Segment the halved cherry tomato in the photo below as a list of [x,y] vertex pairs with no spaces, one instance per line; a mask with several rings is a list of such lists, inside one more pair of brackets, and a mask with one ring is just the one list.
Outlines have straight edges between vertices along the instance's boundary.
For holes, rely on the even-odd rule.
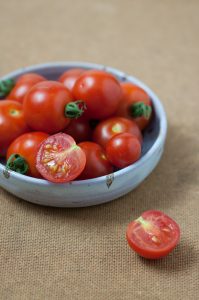
[[8,148],[12,141],[18,137],[20,135],[28,131],[29,131],[29,129],[25,121],[22,105],[19,103],[15,101],[6,100],[2,100],[1,102],[0,100],[0,156],[2,156],[6,155],[7,148]]
[[103,71],[99,71],[92,70],[88,71],[85,71],[77,80],[72,91],[73,94],[76,100],[82,100],[86,103],[87,109],[84,115],[91,119],[103,119],[108,117],[114,114],[118,107],[119,103],[122,98],[122,90],[119,81],[112,75]]
[[73,68],[75,69],[70,69],[66,71],[62,74],[58,80],[59,82],[63,83],[66,88],[72,93],[72,89],[73,89],[75,83],[82,73],[85,72],[85,69],[79,68]]
[[129,133],[122,133],[114,136],[109,140],[106,146],[106,152],[108,160],[115,166],[119,168],[123,168],[133,163],[139,159],[141,155],[141,145],[137,137]]
[[28,73],[19,77],[16,83],[16,84],[9,94],[8,93],[7,99],[12,100],[14,100],[18,102],[23,103],[25,97],[28,92],[34,85],[38,83],[46,80],[44,77],[38,74],[32,73]]
[[25,98],[23,106],[24,108],[24,114],[28,125],[33,129],[37,131],[42,131],[51,134],[58,132],[64,129],[69,123],[71,118],[80,117],[83,111],[83,108],[78,106],[80,104],[76,102],[72,102],[71,96],[68,90],[61,83],[53,81],[44,81],[35,85],[28,93]]
[[82,141],[87,141],[91,139],[91,133],[92,133],[90,125],[88,121],[81,118],[73,120],[70,123],[63,132],[72,136],[76,142],[77,143],[84,142]]
[[37,169],[43,177],[52,182],[62,183],[70,181],[78,177],[83,170],[85,166],[86,162],[86,157],[83,150],[77,145],[72,137],[66,134],[62,133],[57,134],[53,135],[46,139],[41,145],[38,152],[36,161],[37,161],[36,165]]
[[86,165],[83,171],[78,178],[79,179],[81,180],[94,178],[102,176],[109,174],[113,172],[113,167],[106,157],[106,154],[103,148],[99,145],[95,143],[86,141],[79,144],[78,144],[84,152],[86,156]]
[[132,84],[133,83],[124,82],[126,83],[121,83],[121,85],[123,93],[123,97],[118,107],[117,111],[115,115],[118,116],[126,118],[133,119],[141,130],[143,130],[148,124],[150,120],[152,111],[152,104],[149,96],[144,90],[137,86]]
[[150,210],[143,213],[140,217],[129,224],[127,228],[126,236],[129,246],[141,256],[150,259],[156,259],[164,257],[168,254],[175,248],[179,241],[180,237],[180,229],[177,223],[167,215],[160,211]]
[[142,135],[137,125],[134,121],[119,117],[113,117],[106,120],[100,122],[96,127],[93,133],[93,141],[99,144],[105,148],[106,145],[109,140],[114,136],[120,133],[126,133],[124,132],[130,133],[134,135],[139,139],[140,143],[142,143]]
[[[49,135],[45,133],[41,132],[32,132],[30,133],[26,133],[20,136],[12,142],[8,149],[7,154],[7,162],[12,155],[13,157],[7,167],[10,169],[20,173],[39,178],[41,177],[40,173],[37,171],[36,166],[36,157],[38,149],[42,141],[46,139]],[[22,171],[24,170],[28,170],[26,172]],[[14,155],[16,154],[17,156]]]

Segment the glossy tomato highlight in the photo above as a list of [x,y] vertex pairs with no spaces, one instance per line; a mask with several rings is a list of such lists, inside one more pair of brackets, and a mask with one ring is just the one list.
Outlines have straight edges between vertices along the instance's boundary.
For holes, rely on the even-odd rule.
[[42,131],[51,134],[56,133],[66,128],[70,121],[68,109],[68,105],[70,105],[70,111],[75,110],[75,114],[71,117],[76,117],[79,110],[74,108],[75,104],[72,100],[71,96],[68,90],[61,83],[54,81],[45,81],[35,85],[29,92],[26,96],[23,105],[24,109],[24,113],[27,124],[33,129],[37,131]]
[[[41,132],[29,132],[31,133],[26,133],[20,136],[12,142],[8,149],[7,154],[7,161],[14,155],[16,154],[18,156],[14,156],[10,163],[7,165],[8,169],[24,174],[38,178],[42,177],[36,168],[36,156],[40,145],[42,141],[44,141],[49,135],[45,133]],[[25,173],[24,170],[28,170]],[[27,166],[24,165],[26,164]]]
[[0,100],[0,156],[5,156],[6,154],[7,149],[13,140],[15,139],[22,134],[28,131],[29,131],[29,129],[25,121],[23,109],[21,104],[15,101],[6,100],[2,100],[1,102]]
[[75,69],[70,69],[66,71],[59,77],[58,81],[62,83],[71,93],[72,95],[72,90],[77,80],[84,71],[85,73],[85,69],[79,68],[73,68]]
[[141,154],[141,145],[137,137],[129,133],[122,133],[114,136],[109,140],[106,146],[106,152],[108,160],[115,166],[121,169],[130,165],[137,161],[140,158]]
[[108,73],[103,71],[90,70],[84,72],[77,80],[72,91],[73,94],[76,100],[83,100],[87,107],[85,114],[89,119],[102,119],[107,118],[114,114],[118,107],[119,103],[122,98],[122,90],[119,81],[112,75]]
[[109,174],[113,172],[113,167],[107,158],[106,154],[103,148],[99,145],[95,143],[86,141],[79,144],[78,143],[79,146],[84,152],[86,156],[86,165],[83,171],[78,178],[79,179],[81,180],[94,178],[102,176]]
[[93,133],[93,141],[99,144],[105,148],[109,140],[114,136],[120,133],[131,133],[131,134],[136,136],[140,142],[141,144],[142,142],[142,135],[140,130],[137,125],[133,120],[129,120],[125,118],[117,117],[112,117],[100,122],[96,127]]
[[38,83],[46,80],[44,77],[38,74],[34,73],[28,73],[19,77],[15,85],[9,94],[8,93],[7,99],[16,101],[22,103],[23,103],[24,99],[26,95],[33,86]]

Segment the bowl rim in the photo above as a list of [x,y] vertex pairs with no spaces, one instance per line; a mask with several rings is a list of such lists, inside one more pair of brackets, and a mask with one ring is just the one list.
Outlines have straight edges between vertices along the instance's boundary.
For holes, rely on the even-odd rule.
[[[163,105],[157,95],[144,83],[139,79],[115,68],[99,64],[87,62],[75,61],[58,61],[56,62],[50,62],[39,64],[29,66],[21,68],[9,73],[6,75],[1,77],[0,80],[3,80],[19,76],[27,72],[35,72],[39,69],[48,69],[54,67],[61,67],[93,69],[104,70],[111,73],[116,76],[117,76],[123,81],[128,81],[133,83],[144,89],[149,95],[152,100],[156,112],[159,117],[160,121],[160,128],[158,136],[151,148],[136,162],[133,164],[120,170],[114,172],[108,175],[106,175],[96,178],[83,180],[79,180],[66,183],[53,183],[46,180],[42,179],[35,178],[17,173],[13,171],[9,171],[15,179],[21,180],[27,183],[36,184],[42,186],[64,186],[64,187],[73,185],[78,186],[95,184],[99,184],[103,182],[107,181],[107,176],[114,176],[114,178],[127,174],[139,168],[145,164],[148,159],[164,144],[166,138],[167,132],[167,120],[165,111]],[[0,171],[3,172],[6,166],[0,163]]]

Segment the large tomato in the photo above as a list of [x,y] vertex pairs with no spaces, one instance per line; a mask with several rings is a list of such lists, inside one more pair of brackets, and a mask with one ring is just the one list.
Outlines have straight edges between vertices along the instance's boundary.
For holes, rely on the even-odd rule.
[[87,109],[85,114],[88,118],[95,119],[103,119],[109,117],[115,113],[118,107],[119,103],[122,98],[122,90],[119,81],[112,75],[103,71],[99,71],[91,70],[89,71],[85,71],[77,80],[72,91],[74,96],[78,100],[82,100],[86,103]]
[[152,104],[149,96],[144,90],[137,86],[132,84],[133,83],[128,83],[124,82],[126,83],[121,83],[121,85],[123,93],[123,97],[118,107],[117,111],[115,115],[118,116],[133,119],[141,130],[143,130],[148,124],[150,120],[152,111]]
[[175,248],[179,241],[180,237],[180,229],[177,223],[172,219],[161,211],[150,210],[141,214],[141,216],[129,224],[126,232],[126,236],[129,246],[141,256],[150,259],[156,259],[164,257],[168,254]]
[[60,77],[58,81],[64,84],[65,88],[66,87],[71,93],[75,83],[80,76],[85,70],[86,69],[77,68],[73,68],[75,69],[70,69],[64,72]]
[[28,73],[19,77],[17,81],[16,80],[16,84],[9,94],[8,93],[7,99],[12,100],[14,100],[18,102],[23,103],[25,97],[28,91],[36,84],[42,81],[43,81],[47,80],[42,76],[38,74],[32,73]]
[[6,153],[8,147],[15,138],[29,130],[25,121],[22,105],[21,104],[14,101],[7,100],[3,100],[1,101],[0,102],[0,156],[4,156]]
[[113,172],[113,167],[106,157],[106,154],[103,148],[99,145],[95,143],[91,142],[83,142],[79,144],[78,144],[84,152],[86,156],[86,165],[83,171],[78,178],[79,179],[81,180],[94,178],[102,176],[109,174]]
[[77,145],[72,137],[66,134],[62,133],[58,133],[49,137],[40,145],[36,161],[37,161],[36,165],[37,169],[43,177],[50,181],[60,183],[71,181],[80,175],[84,168],[86,163],[86,157],[84,151]]
[[[8,162],[7,166],[8,168],[17,172],[38,178],[42,177],[41,176],[39,172],[37,171],[36,166],[36,157],[38,149],[42,141],[46,139],[49,135],[45,133],[41,132],[32,132],[30,133],[26,133],[20,136],[12,142],[8,149],[7,154],[7,162]],[[9,161],[10,158],[10,163]]]
[[50,134],[56,133],[64,129],[70,123],[70,118],[74,118],[81,115],[82,111],[75,102],[70,102],[72,101],[71,96],[68,90],[61,83],[53,81],[43,81],[43,82],[36,84],[28,93],[25,98],[23,106],[24,108],[24,114],[28,125],[33,129],[37,131],[41,131],[46,132]]
[[106,153],[109,160],[113,165],[119,168],[123,168],[133,163],[139,159],[141,154],[141,146],[139,140],[133,135],[129,133],[121,133],[112,137],[108,142],[106,146]]
[[120,133],[130,133],[136,136],[141,143],[142,143],[142,135],[137,125],[133,120],[129,120],[125,118],[118,117],[114,117],[100,122],[96,127],[93,133],[93,140],[97,143],[104,147],[105,147],[108,141],[114,136]]

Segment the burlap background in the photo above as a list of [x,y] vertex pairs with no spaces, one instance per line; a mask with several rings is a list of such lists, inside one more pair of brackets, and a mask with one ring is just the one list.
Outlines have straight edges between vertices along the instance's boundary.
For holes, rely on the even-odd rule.
[[[198,137],[199,79],[199,0],[136,0],[100,0],[45,1],[39,0],[29,1],[25,0],[7,1],[0,0],[0,76],[23,66],[50,61],[63,60],[80,60],[101,63],[118,68],[141,79],[157,92],[164,104],[168,115],[169,127],[165,153],[159,165],[150,177],[134,191],[124,197],[106,205],[82,209],[54,209],[35,206],[18,199],[0,189],[0,299],[4,300],[61,299],[73,300],[80,299],[96,300],[167,299],[198,299],[199,260],[199,206],[198,202],[199,192],[199,141]],[[170,256],[163,260],[154,262],[142,259],[130,250],[125,241],[125,230],[129,221],[138,216],[141,212],[150,208],[159,209],[173,217],[181,226],[182,236],[180,245]]]

